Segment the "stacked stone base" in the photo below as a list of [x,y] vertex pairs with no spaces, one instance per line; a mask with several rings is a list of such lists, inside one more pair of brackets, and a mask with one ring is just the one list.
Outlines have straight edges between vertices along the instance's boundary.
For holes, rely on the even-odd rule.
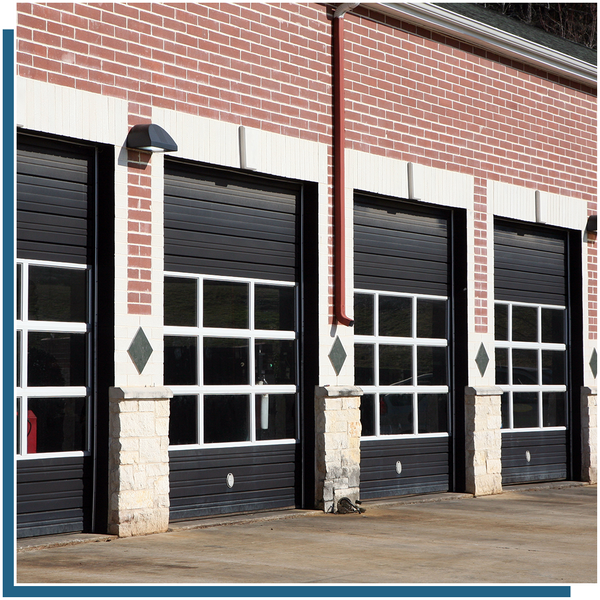
[[582,471],[581,476],[582,480],[596,485],[598,481],[597,432],[597,388],[583,387],[581,391],[581,409],[582,431]]

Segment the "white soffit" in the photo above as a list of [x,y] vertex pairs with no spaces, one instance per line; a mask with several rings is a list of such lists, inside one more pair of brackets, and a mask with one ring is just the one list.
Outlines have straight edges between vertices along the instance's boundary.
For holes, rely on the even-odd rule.
[[597,71],[595,66],[575,58],[477,21],[432,4],[406,2],[408,3],[379,3],[370,6],[365,2],[365,6],[382,13],[459,39],[468,41],[472,44],[535,66],[541,69],[596,87]]

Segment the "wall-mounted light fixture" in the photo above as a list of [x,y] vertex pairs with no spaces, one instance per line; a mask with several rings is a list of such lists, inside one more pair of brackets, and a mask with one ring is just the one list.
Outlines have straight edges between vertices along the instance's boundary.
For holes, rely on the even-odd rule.
[[126,146],[128,148],[140,150],[148,152],[168,152],[177,151],[178,146],[169,134],[160,126],[153,124],[139,124],[132,127],[127,137]]
[[597,215],[589,215],[586,227],[586,231],[590,233],[596,233],[597,231]]

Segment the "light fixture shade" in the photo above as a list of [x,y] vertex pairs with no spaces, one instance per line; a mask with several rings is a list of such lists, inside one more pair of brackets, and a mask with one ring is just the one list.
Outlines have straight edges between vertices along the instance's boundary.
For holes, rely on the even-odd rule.
[[158,125],[152,124],[139,124],[132,127],[127,137],[126,146],[129,148],[141,150],[149,152],[166,152],[177,151],[178,147],[176,143],[166,131]]

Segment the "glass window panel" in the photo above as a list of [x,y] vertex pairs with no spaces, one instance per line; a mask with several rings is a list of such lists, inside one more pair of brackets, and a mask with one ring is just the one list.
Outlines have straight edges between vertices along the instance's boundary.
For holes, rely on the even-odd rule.
[[248,396],[232,395],[206,395],[204,399],[204,442],[209,443],[249,441],[249,407]]
[[31,266],[29,267],[28,313],[29,319],[35,320],[69,322],[86,322],[87,308],[86,270],[51,267]]
[[513,392],[513,428],[539,427],[538,410],[538,392]]
[[513,305],[512,308],[512,341],[538,342],[538,327],[537,308]]
[[414,433],[413,414],[413,394],[380,394],[380,432],[383,435],[410,434]]
[[249,384],[249,340],[233,338],[214,338],[206,337],[204,341],[204,385],[240,385]]
[[496,375],[496,385],[509,384],[508,369],[508,348],[496,348],[495,351]]
[[512,349],[512,359],[513,385],[535,385],[539,384],[538,362],[538,354],[537,350],[519,349]]
[[502,304],[495,304],[495,339],[497,340],[508,341],[508,305]]
[[555,385],[564,385],[566,382],[566,378],[565,363],[566,353],[562,351],[550,351],[542,350],[542,384]]
[[194,395],[180,396],[174,396],[170,401],[169,436],[169,445],[176,445],[194,444],[198,443],[197,428],[198,413],[197,410],[197,396]]
[[268,285],[257,285],[255,287],[255,328],[266,330],[295,331],[295,301],[294,288]]
[[21,415],[20,417],[21,409],[21,398],[17,397],[16,400],[16,433],[15,437],[16,443],[16,453],[19,454],[21,453]]
[[565,343],[565,312],[562,308],[561,310],[541,308],[542,314],[541,313],[542,322],[542,342],[547,343]]
[[22,365],[21,356],[21,346],[22,332],[17,330],[16,335],[16,386],[21,388],[21,369]]
[[87,428],[87,398],[29,398],[28,403],[29,407],[27,424],[28,432],[27,444],[29,454],[37,453],[79,451],[87,450],[86,432]]
[[510,396],[509,392],[504,392],[501,397],[501,427],[506,429],[510,428],[510,419],[509,408]]
[[412,298],[379,295],[379,335],[385,336],[406,337],[412,337]]
[[295,395],[271,394],[256,394],[255,399],[256,439],[261,440],[284,439],[296,439],[296,410]]
[[361,397],[360,406],[360,414],[362,430],[361,433],[362,436],[371,436],[375,435],[375,396],[372,394],[366,394]]
[[446,347],[417,347],[417,385],[447,385],[447,372]]
[[86,386],[86,334],[38,332],[29,332],[28,337],[28,386]]
[[295,353],[295,340],[256,340],[255,345],[255,379],[257,383],[261,381],[268,384],[295,384],[295,366],[296,362]]
[[542,397],[543,409],[542,407],[543,421],[543,426],[548,427],[565,426],[566,424],[565,408],[566,404],[566,395],[562,392],[543,392]]
[[209,327],[248,329],[249,325],[249,284],[223,281],[211,281],[205,280],[203,286],[203,326]]
[[441,300],[419,299],[417,301],[417,337],[422,338],[446,338],[446,301]]
[[447,394],[418,394],[418,433],[438,433],[447,431]]
[[17,320],[22,320],[22,265],[17,263],[16,270],[16,287],[15,291],[16,297],[16,316]]
[[355,385],[374,385],[375,381],[374,377],[375,369],[374,365],[375,361],[375,347],[371,344],[355,344]]
[[379,385],[412,385],[413,381],[412,346],[401,346],[379,345]]
[[354,326],[356,335],[374,335],[374,295],[368,294],[361,294],[355,293],[354,298],[354,312],[355,324]]
[[164,377],[165,385],[194,385],[198,383],[198,352],[197,348],[198,342],[196,337],[188,336],[164,336]]
[[198,310],[197,280],[188,278],[178,278],[166,277],[164,281],[164,324],[167,326],[187,326],[194,327],[198,325],[197,318]]

